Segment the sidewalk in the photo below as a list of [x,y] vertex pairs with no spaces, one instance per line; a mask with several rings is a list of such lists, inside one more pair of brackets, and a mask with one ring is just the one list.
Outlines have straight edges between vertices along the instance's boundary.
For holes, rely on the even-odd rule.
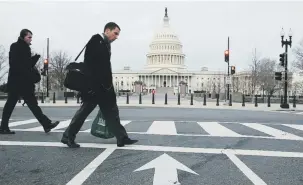
[[[154,103],[153,105],[151,100],[146,100],[142,99],[142,105],[141,103],[140,105],[138,100],[129,99],[129,104],[126,103],[126,99],[124,98],[117,98],[117,103],[119,107],[133,106],[134,107],[158,107],[181,108],[189,108],[212,109],[219,109],[240,110],[244,110],[267,111],[271,111],[282,110],[287,111],[296,110],[303,111],[303,105],[299,105],[298,104],[296,108],[293,108],[291,103],[289,109],[281,109],[279,104],[271,104],[271,107],[267,107],[267,104],[258,104],[258,107],[255,107],[255,105],[251,103],[246,103],[244,108],[243,106],[242,108],[242,103],[232,103],[232,106],[229,106],[227,102],[220,102],[218,107],[217,105],[216,107],[216,102],[207,102],[205,106],[204,107],[203,102],[193,101],[193,105],[190,105],[190,100],[182,99],[180,101],[180,105],[177,104],[177,100],[168,100],[167,105],[164,104],[164,101],[156,101],[155,99],[155,105]],[[43,102],[45,103],[41,103],[41,101],[38,101],[39,106],[44,107],[78,107],[81,105],[75,100],[71,100],[70,98],[66,104],[64,100],[58,100],[54,104],[51,100],[49,103]],[[4,107],[5,101],[1,100],[3,101],[0,101],[0,107]],[[22,106],[23,100],[22,103],[17,103],[16,107],[18,107]]]

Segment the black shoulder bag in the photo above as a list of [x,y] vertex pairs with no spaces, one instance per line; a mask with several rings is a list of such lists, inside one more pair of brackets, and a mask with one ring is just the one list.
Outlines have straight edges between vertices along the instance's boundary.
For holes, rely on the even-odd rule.
[[67,70],[66,76],[64,82],[64,86],[69,89],[81,92],[85,92],[89,91],[90,87],[89,86],[89,79],[86,67],[85,66],[84,62],[75,63],[86,47],[87,45],[87,43],[75,59],[75,62],[69,63],[65,69],[66,70]]
[[[91,81],[90,74],[91,74],[89,70],[86,66],[84,62],[78,62],[80,63],[72,62],[66,68],[67,72],[64,83],[64,86],[69,89],[81,92],[87,92],[91,90]],[[86,48],[87,44],[84,47],[75,59],[75,62],[84,50]],[[103,40],[101,39],[100,39],[101,41]]]

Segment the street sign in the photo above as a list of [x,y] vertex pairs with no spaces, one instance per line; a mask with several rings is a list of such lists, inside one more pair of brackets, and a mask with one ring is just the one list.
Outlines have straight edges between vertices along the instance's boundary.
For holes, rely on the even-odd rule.
[[173,184],[177,184],[176,185],[180,184],[178,181],[178,176],[177,169],[185,171],[193,174],[198,175],[200,174],[198,174],[187,167],[173,158],[168,155],[164,153],[164,154],[146,164],[139,168],[134,171],[134,172],[155,168],[155,172],[153,181],[153,185]]
[[231,84],[231,80],[230,76],[226,76],[226,84]]

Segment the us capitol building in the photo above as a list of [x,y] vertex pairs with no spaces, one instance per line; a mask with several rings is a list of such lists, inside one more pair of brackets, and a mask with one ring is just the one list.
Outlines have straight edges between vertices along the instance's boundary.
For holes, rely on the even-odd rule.
[[205,67],[200,70],[202,71],[188,71],[185,62],[186,55],[182,52],[182,44],[178,37],[170,27],[167,9],[165,9],[165,15],[163,19],[162,27],[155,33],[152,41],[149,46],[149,51],[146,56],[146,64],[144,69],[136,71],[131,70],[127,65],[123,70],[113,71],[113,81],[116,90],[127,90],[134,91],[134,87],[136,83],[142,83],[142,88],[149,92],[151,92],[154,88],[156,92],[166,92],[171,93],[178,92],[178,88],[180,84],[187,84],[187,92],[192,92],[198,90],[211,91],[214,85],[224,87],[224,78],[225,72],[221,71],[208,71]]
[[[150,93],[154,89],[158,93],[169,93],[171,94],[180,92],[180,86],[185,84],[186,88],[186,93],[190,93],[196,91],[203,91],[207,93],[212,93],[225,94],[227,90],[227,76],[226,71],[208,71],[207,67],[201,67],[199,71],[188,71],[185,62],[186,55],[182,52],[182,44],[175,32],[170,27],[168,14],[167,12],[167,8],[165,8],[165,14],[161,28],[155,32],[153,39],[149,46],[149,51],[146,55],[146,64],[143,70],[133,71],[128,65],[121,70],[117,71],[113,71],[113,81],[116,91],[128,90],[131,92],[145,91]],[[249,72],[241,71],[243,72],[236,72],[232,77],[230,88],[230,92],[240,92],[246,94],[251,94],[251,87],[250,82],[251,80]],[[255,93],[260,94],[261,92],[256,89]],[[140,89],[137,88],[139,83]]]

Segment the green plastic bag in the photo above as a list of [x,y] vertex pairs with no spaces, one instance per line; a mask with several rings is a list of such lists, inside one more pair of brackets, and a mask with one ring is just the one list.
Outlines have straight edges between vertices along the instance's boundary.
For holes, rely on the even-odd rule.
[[114,136],[109,130],[105,120],[104,120],[103,116],[101,112],[101,110],[100,109],[97,115],[92,124],[91,129],[91,133],[93,136],[105,139],[113,138]]

